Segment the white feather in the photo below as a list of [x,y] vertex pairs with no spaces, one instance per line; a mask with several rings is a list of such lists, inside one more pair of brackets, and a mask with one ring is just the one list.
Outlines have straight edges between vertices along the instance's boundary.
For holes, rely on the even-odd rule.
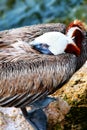
[[40,43],[49,45],[49,50],[55,55],[57,55],[61,53],[64,53],[64,51],[67,45],[70,43],[74,44],[73,40],[69,37],[60,32],[49,32],[45,33],[42,35],[38,37],[32,42],[31,41],[30,45],[35,45]]
[[67,36],[72,37],[73,33],[76,29],[81,31],[82,32],[80,28],[78,27],[73,27],[69,29],[67,33]]

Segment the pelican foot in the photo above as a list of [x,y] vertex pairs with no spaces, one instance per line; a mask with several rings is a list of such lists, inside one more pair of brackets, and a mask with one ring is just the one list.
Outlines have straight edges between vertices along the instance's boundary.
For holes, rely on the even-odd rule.
[[31,124],[34,129],[35,130],[46,130],[47,128],[47,118],[43,110],[41,109],[31,110],[33,111],[27,112],[26,108],[21,108],[23,114],[26,120]]
[[34,109],[39,108],[43,109],[44,108],[52,102],[57,100],[55,99],[57,98],[51,97],[46,97],[42,99],[40,99],[31,104],[31,107]]

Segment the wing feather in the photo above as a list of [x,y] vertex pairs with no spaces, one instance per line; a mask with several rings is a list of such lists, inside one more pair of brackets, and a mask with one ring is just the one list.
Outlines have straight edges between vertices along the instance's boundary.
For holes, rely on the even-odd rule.
[[[16,49],[14,49],[15,51],[15,56],[14,53],[9,53],[13,51],[12,50],[6,51],[8,50],[7,48],[3,50],[3,48],[0,52],[0,106],[6,107],[4,106],[10,106],[23,107],[33,103],[39,99],[44,97],[53,92],[57,89],[62,86],[62,84],[70,78],[75,71],[76,65],[76,56],[75,56],[71,54],[61,54],[56,56],[52,55],[47,55],[39,54],[35,52],[31,49],[26,47],[26,45],[25,44],[25,48],[24,45],[19,47],[24,50],[20,52]],[[11,47],[8,49],[12,49]],[[3,55],[4,53],[4,57]]]

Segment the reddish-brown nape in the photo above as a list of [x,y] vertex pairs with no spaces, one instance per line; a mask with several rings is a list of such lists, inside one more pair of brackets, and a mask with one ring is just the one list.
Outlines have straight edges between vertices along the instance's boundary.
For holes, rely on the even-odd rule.
[[[76,46],[73,45],[71,44],[67,46],[67,48],[66,48],[66,52],[67,50],[77,54],[76,55],[80,55],[81,49],[82,48],[82,42],[84,38],[84,34],[83,31],[85,31],[85,28],[82,22],[80,20],[75,20],[73,22],[70,23],[70,25],[67,27],[67,29],[66,29],[66,35],[68,35],[69,36],[70,35],[71,38],[73,38],[74,43],[76,44]],[[70,50],[67,49],[70,49]],[[78,46],[76,47],[76,46]],[[75,50],[74,50],[75,49]],[[77,51],[77,52],[76,51]]]
[[77,27],[84,31],[85,31],[85,28],[83,22],[82,23],[81,21],[77,19],[75,20],[74,21],[70,23],[66,30],[66,34],[70,28],[73,27]]
[[81,44],[84,38],[83,32],[77,29],[73,32],[72,36],[74,39],[74,41],[79,48],[80,50],[82,48],[82,44]]
[[75,54],[76,56],[80,55],[80,51],[81,51],[78,46],[76,46],[72,44],[68,44],[64,51],[67,53]]

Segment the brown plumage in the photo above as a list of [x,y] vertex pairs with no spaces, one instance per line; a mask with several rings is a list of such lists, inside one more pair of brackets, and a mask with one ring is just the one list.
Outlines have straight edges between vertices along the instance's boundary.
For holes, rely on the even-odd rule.
[[[21,107],[31,103],[35,100],[39,99],[38,98],[46,96],[51,93],[55,90],[57,85],[60,85],[65,81],[72,75],[75,70],[75,67],[71,68],[72,65],[75,66],[76,58],[74,55],[67,55],[69,54],[64,55],[54,56],[50,56],[32,53],[27,52],[23,50],[25,52],[23,53],[18,54],[16,50],[17,55],[16,53],[15,55],[15,51],[13,55],[7,55],[6,57],[6,53],[2,54],[3,55],[4,55],[1,61],[0,66],[0,89],[1,90],[0,94],[1,98],[0,103],[1,106],[16,106]],[[11,102],[10,100],[11,98],[12,100]],[[14,59],[13,57],[14,54]],[[12,47],[11,49],[13,49]],[[67,68],[68,66],[68,70]],[[17,104],[18,102],[18,106]],[[28,48],[27,49],[28,51]],[[9,98],[9,101],[8,99]],[[23,100],[25,101],[22,101]]]
[[[69,79],[77,69],[78,69],[83,65],[87,58],[87,43],[80,43],[82,44],[81,53],[78,57],[72,54],[67,53],[56,55],[58,56],[41,54],[37,51],[32,49],[30,45],[24,42],[19,42],[19,45],[17,42],[11,43],[6,43],[1,42],[0,47],[1,45],[0,52],[0,106],[5,107],[9,107],[13,106],[18,107],[27,107],[25,106],[30,105],[34,102],[41,98],[43,98],[52,93],[62,86],[65,82],[69,80]],[[34,38],[33,33],[31,33],[32,39]],[[38,31],[39,33],[39,29],[38,27]]]

